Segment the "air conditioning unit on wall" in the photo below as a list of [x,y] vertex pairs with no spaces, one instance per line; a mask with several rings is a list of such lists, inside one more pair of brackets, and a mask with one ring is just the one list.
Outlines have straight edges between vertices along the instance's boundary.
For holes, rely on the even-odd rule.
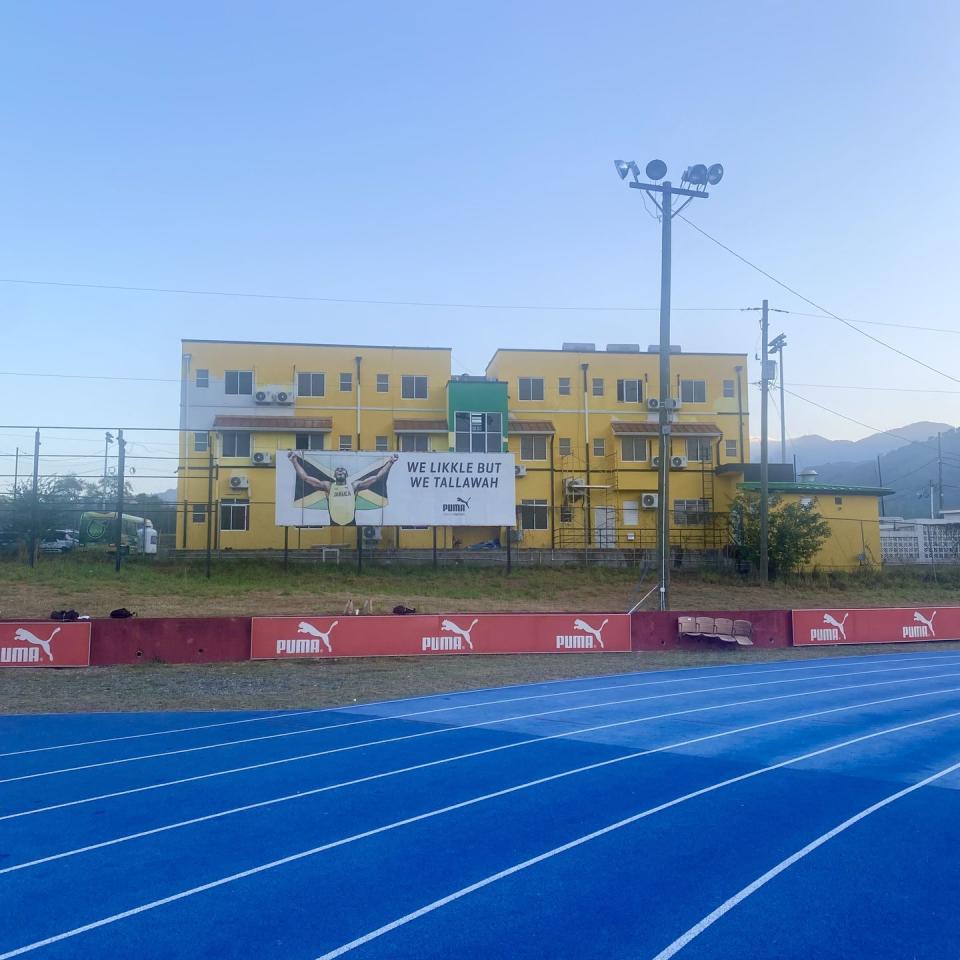
[[274,402],[272,394],[266,390],[257,390],[254,394],[253,398],[255,403],[260,404],[268,404]]
[[527,471],[527,467],[525,465],[517,464],[515,466],[515,477],[522,477],[526,476]]
[[294,403],[294,394],[292,391],[284,390],[278,390],[273,394],[273,398],[276,403],[283,405],[290,405]]
[[273,464],[274,460],[274,454],[269,452],[257,451],[252,454],[251,461],[254,465],[264,466]]
[[684,456],[672,456],[670,462],[671,469],[685,469],[688,464],[688,458]]
[[644,493],[641,497],[641,505],[642,509],[656,509],[659,501],[657,493]]
[[232,475],[229,480],[229,487],[234,490],[241,489],[245,489],[249,488],[249,478],[245,475]]
[[364,543],[379,542],[382,538],[382,528],[368,525],[362,528],[362,538]]

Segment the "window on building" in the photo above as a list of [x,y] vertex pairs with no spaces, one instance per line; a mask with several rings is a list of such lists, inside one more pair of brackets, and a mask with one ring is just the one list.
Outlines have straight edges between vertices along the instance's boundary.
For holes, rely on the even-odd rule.
[[694,438],[687,438],[686,445],[686,455],[689,461],[694,462],[710,462],[712,459],[712,445],[710,440],[699,437]]
[[428,393],[428,381],[426,376],[414,375],[402,375],[401,380],[401,396],[405,399],[427,399]]
[[604,382],[603,378],[592,378],[592,395],[595,397],[604,397]]
[[639,379],[619,379],[617,382],[617,399],[620,402],[633,403],[641,403],[643,400],[643,382]]
[[843,497],[841,496],[835,496],[834,499],[834,503],[839,506],[843,504]]
[[339,451],[343,452],[353,450],[353,435],[339,435]]
[[623,526],[639,526],[639,501],[624,501],[622,505],[623,517]]
[[295,436],[295,449],[302,451],[319,451],[324,449],[324,434],[320,433],[297,433]]
[[485,452],[492,453],[503,452],[503,422],[501,413],[467,412],[456,412],[454,420],[455,434],[455,451],[460,452]]
[[195,382],[197,388],[209,388],[209,369],[197,369]]
[[542,401],[544,398],[544,379],[541,377],[520,377],[518,386],[519,390],[518,397],[519,401]]
[[680,398],[683,403],[702,403],[706,402],[706,380],[681,379],[680,384]]
[[596,457],[601,457],[605,456],[605,440],[602,438],[595,438],[593,441],[593,455]]
[[725,398],[735,398],[735,380],[724,379],[722,385],[722,396]]
[[352,392],[353,386],[353,376],[351,372],[341,372],[339,375],[339,388],[340,392]]
[[399,448],[401,452],[429,452],[430,448],[429,437],[427,434],[408,434],[399,434]]
[[561,457],[571,456],[572,452],[572,443],[571,438],[558,438],[558,452]]
[[736,458],[738,455],[738,440],[725,440],[725,455],[729,458]]
[[241,458],[250,456],[251,448],[251,434],[247,431],[225,431],[221,433],[222,445],[222,456],[227,458],[232,457],[236,457]]
[[694,526],[706,524],[711,518],[710,499],[679,499],[674,501],[674,522],[676,526]]
[[201,431],[194,433],[194,452],[207,452],[209,449],[209,432],[205,431]]
[[538,436],[521,436],[521,460],[530,461],[543,461],[547,459],[547,437],[540,435]]
[[520,508],[520,525],[522,530],[549,530],[548,504],[547,500],[543,500],[522,500]]
[[565,504],[560,506],[560,514],[559,518],[561,523],[569,523],[573,521],[573,508],[569,505]]
[[620,438],[621,448],[621,459],[626,462],[639,462],[648,460],[648,454],[647,439],[643,437],[633,436],[625,436]]
[[221,499],[220,512],[220,527],[222,531],[245,531],[249,529],[249,499]]
[[207,508],[206,504],[194,504],[192,508],[192,522],[200,524],[206,523],[207,517]]
[[388,444],[389,442],[387,436],[375,436],[375,450],[378,452],[386,452],[389,448]]
[[325,374],[321,372],[304,372],[298,373],[297,380],[297,394],[301,397],[323,397],[325,394]]
[[560,377],[558,383],[558,392],[560,396],[571,396],[571,379],[568,377]]
[[376,376],[376,391],[379,393],[385,393],[389,392],[389,374],[385,373],[378,373]]
[[227,370],[225,374],[224,388],[227,395],[252,395],[253,391],[253,372],[249,371]]

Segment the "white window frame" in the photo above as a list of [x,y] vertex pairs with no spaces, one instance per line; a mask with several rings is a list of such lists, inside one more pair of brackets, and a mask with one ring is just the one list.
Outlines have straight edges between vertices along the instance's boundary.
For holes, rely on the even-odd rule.
[[725,439],[725,456],[729,458],[735,458],[739,456],[738,445],[738,441],[735,439]]
[[195,376],[195,384],[196,388],[201,389],[209,388],[209,369],[205,368],[197,368]]
[[[621,461],[630,463],[639,462],[645,462],[649,460],[649,445],[647,437],[632,435],[624,435],[620,437],[621,445]],[[638,442],[641,444],[642,456],[637,456],[635,446]],[[628,455],[628,445],[635,448],[630,450]]]
[[353,391],[353,372],[340,372],[339,377],[339,392],[345,392],[349,393]]
[[[528,531],[549,529],[549,508],[547,499],[526,499],[521,501],[519,513],[520,517],[521,529]],[[528,517],[533,521],[529,526],[526,522]]]
[[707,398],[706,379],[680,379],[680,399],[682,403],[707,403]]
[[[253,395],[254,375],[253,371],[247,370],[226,370],[224,376],[224,391],[225,395]],[[236,389],[231,389],[232,385]],[[249,386],[249,390],[244,388]]]
[[195,431],[194,436],[193,451],[199,453],[209,452],[210,447],[209,444],[209,431]]
[[353,435],[339,435],[339,444],[338,448],[339,452],[349,452],[353,450]]
[[195,504],[192,505],[191,516],[191,523],[202,524],[207,522],[207,504]]
[[[250,503],[249,498],[225,498],[220,501],[220,531],[225,532],[245,532],[250,530]],[[242,518],[243,526],[234,525],[238,509]],[[224,523],[225,515],[230,517],[229,526]],[[230,512],[225,514],[225,510]]]
[[[713,459],[713,444],[711,439],[706,437],[686,437],[686,455],[689,462],[711,463]],[[706,452],[706,456],[702,455]]]
[[623,527],[634,527],[639,526],[640,512],[640,502],[636,500],[625,500],[622,504]]
[[676,499],[674,503],[674,526],[704,526],[708,521],[712,512],[712,506],[709,499]]
[[399,449],[402,452],[430,452],[430,438],[428,434],[406,433],[398,433]]
[[376,376],[376,392],[381,393],[385,393],[389,392],[389,373],[378,373]]
[[544,377],[518,377],[518,401],[527,402],[534,402],[543,401],[544,397]]
[[[644,395],[644,384],[642,379],[638,378],[624,378],[617,380],[617,401],[623,403],[639,404],[643,403]],[[629,388],[634,388],[636,395],[635,397],[628,397]]]
[[[252,447],[252,435],[250,431],[221,431],[221,456],[225,458],[247,458],[251,455]],[[246,448],[245,452],[236,452],[245,445],[239,441],[242,436],[246,438],[245,444]],[[233,452],[227,452],[232,446]]]
[[387,452],[389,449],[389,438],[386,436],[379,435],[375,437],[375,452]]
[[603,378],[596,377],[592,379],[592,397],[603,397],[605,394],[605,382]]
[[546,461],[548,457],[547,450],[547,437],[543,435],[530,434],[532,435],[521,435],[520,440],[520,459],[524,461]]
[[503,451],[503,414],[499,411],[454,411],[454,449],[458,452],[476,452],[499,453]]
[[[298,397],[325,397],[325,374],[321,372],[304,371],[297,374],[297,393]],[[304,389],[305,381],[308,387]]]
[[428,399],[428,378],[424,375],[405,374],[401,376],[401,399]]
[[599,458],[606,456],[605,439],[603,438],[593,438],[592,448],[593,456]]
[[558,382],[558,396],[571,396],[571,377],[559,377]]
[[722,385],[722,397],[726,399],[731,399],[735,397],[736,381],[729,379],[724,379]]
[[572,455],[572,438],[562,437],[564,438],[558,438],[558,455],[563,457]]

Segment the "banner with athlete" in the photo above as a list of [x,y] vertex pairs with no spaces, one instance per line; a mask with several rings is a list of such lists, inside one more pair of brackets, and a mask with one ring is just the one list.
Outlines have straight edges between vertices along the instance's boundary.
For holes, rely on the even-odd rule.
[[514,455],[510,454],[424,453],[386,453],[278,450],[276,466],[276,524],[282,526],[512,526],[516,524]]

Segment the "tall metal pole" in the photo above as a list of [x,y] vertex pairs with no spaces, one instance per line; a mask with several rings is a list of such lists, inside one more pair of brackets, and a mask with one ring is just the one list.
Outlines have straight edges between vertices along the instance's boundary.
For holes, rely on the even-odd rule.
[[118,454],[117,475],[117,527],[115,565],[115,571],[120,572],[122,563],[123,527],[124,493],[125,447],[122,428],[117,433]]
[[942,446],[942,433],[938,432],[937,436],[938,446],[938,497],[939,513],[941,517],[944,509],[944,496],[943,473]]
[[17,485],[18,487],[19,461],[19,447],[16,447],[15,454],[15,466],[12,498],[14,503],[16,502],[18,494]]
[[101,510],[106,511],[107,485],[108,457],[108,446],[111,441],[111,433],[105,432],[104,458],[101,505]]
[[660,571],[660,611],[669,610],[669,554],[670,550],[669,529],[669,477],[671,446],[671,430],[668,406],[670,395],[670,324],[671,290],[672,188],[671,181],[663,181],[662,210],[660,319],[659,380],[659,450],[660,460],[658,474],[658,547]]
[[738,424],[739,446],[739,461],[741,465],[745,463],[746,454],[745,447],[742,388],[742,366],[735,367],[737,378],[736,384],[737,396]]
[[211,431],[208,435],[208,479],[206,519],[207,519],[206,532],[205,574],[207,579],[211,578],[212,555],[212,546],[214,499],[214,435]]
[[784,344],[781,336],[778,350],[779,368],[778,373],[780,389],[780,432],[781,436],[780,461],[783,465],[787,463],[786,454],[785,400],[785,389],[783,367],[783,348]]
[[[881,470],[880,455],[877,455],[877,464],[878,484],[882,489],[883,483]],[[880,515],[881,517],[885,516],[885,509],[883,496],[879,497],[879,503]]]
[[29,563],[31,567],[35,566],[36,561],[38,530],[38,489],[39,467],[40,433],[39,427],[35,433],[32,491],[31,527]]
[[761,325],[762,329],[761,374],[761,456],[760,479],[760,529],[759,533],[760,541],[760,582],[767,582],[769,577],[768,562],[768,506],[769,490],[768,435],[768,395],[769,391],[768,370],[768,302],[765,298],[762,303]]

